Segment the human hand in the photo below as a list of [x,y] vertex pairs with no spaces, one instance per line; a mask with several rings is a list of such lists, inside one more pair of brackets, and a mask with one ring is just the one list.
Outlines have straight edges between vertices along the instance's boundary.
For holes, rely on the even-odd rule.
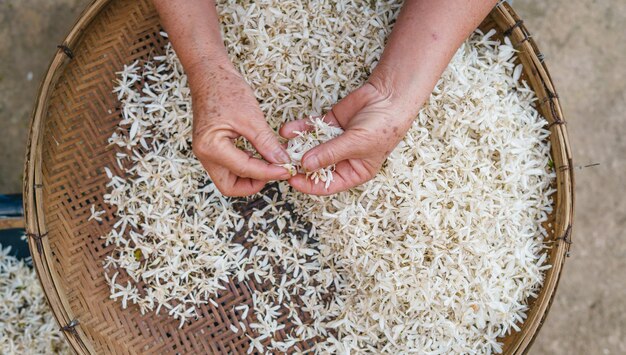
[[[209,174],[212,180],[221,193],[227,196],[246,196],[259,192],[268,181],[290,178],[290,174],[286,169],[272,164],[289,163],[289,156],[280,144],[276,135],[267,123],[250,87],[236,70],[229,62],[221,60],[187,68],[192,93],[194,117],[193,128],[193,151]],[[251,153],[237,149],[233,141],[241,136],[245,137],[255,148],[265,160],[254,158]]]
[[[335,105],[324,117],[324,121],[344,128],[343,134],[308,151],[302,158],[302,166],[307,171],[313,171],[336,164],[332,182],[327,190],[323,184],[316,184],[302,173],[291,178],[289,182],[296,190],[313,195],[327,195],[344,191],[368,181],[376,175],[386,158],[404,136],[418,112],[420,107],[427,96],[423,94],[411,97],[398,94],[386,79],[382,68],[372,75],[368,83],[351,93]],[[280,130],[281,136],[290,139],[296,136],[295,131],[307,131],[310,127],[306,119],[286,123]]]

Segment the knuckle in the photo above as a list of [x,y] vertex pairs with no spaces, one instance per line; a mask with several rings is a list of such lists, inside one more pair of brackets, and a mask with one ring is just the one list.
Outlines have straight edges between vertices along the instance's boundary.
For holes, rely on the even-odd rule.
[[215,130],[210,127],[206,127],[200,131],[194,132],[192,142],[192,150],[194,154],[197,158],[202,159],[211,160],[211,161],[215,160],[216,155],[219,150],[216,146],[219,139],[219,133]]
[[274,142],[276,138],[273,132],[264,129],[255,133],[253,137],[253,142],[255,146],[257,146],[258,149],[269,148],[274,145]]
[[361,130],[352,132],[348,137],[346,137],[349,142],[346,145],[353,155],[361,157],[366,156],[372,153],[373,151],[376,152],[380,150],[379,146],[376,142],[376,136],[378,135],[372,133]]
[[212,149],[212,145],[210,141],[202,140],[197,141],[195,139],[192,144],[192,150],[195,156],[199,159],[212,160],[214,152],[214,149]]
[[[354,144],[353,147],[357,147],[362,146],[368,142],[377,139],[378,135],[377,132],[372,132],[367,129],[356,129],[346,132],[345,137],[347,141]],[[360,142],[362,144],[355,144]]]
[[248,170],[245,166],[241,165],[237,165],[233,167],[232,172],[236,175],[242,177],[246,177]]
[[337,163],[338,156],[338,152],[334,149],[326,149],[321,155],[322,158],[321,161],[322,164],[327,166],[330,165]]
[[345,136],[341,136],[330,146],[325,151],[326,158],[328,159],[329,164],[337,163],[341,161],[349,158],[353,158],[355,153],[358,151],[363,144],[363,140],[359,141],[355,136],[351,135],[347,135]]

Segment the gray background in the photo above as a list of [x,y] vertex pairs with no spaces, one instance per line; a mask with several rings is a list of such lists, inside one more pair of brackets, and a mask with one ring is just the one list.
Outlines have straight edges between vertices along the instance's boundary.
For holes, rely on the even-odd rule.
[[[600,163],[598,167],[576,170],[576,213],[572,256],[567,261],[556,299],[545,324],[530,354],[626,354],[626,287],[625,283],[626,251],[624,236],[626,227],[626,202],[623,196],[626,168],[626,70],[624,58],[626,54],[626,1],[596,0],[515,0],[514,6],[525,22],[543,52],[559,93],[566,117],[576,165]],[[0,0],[0,193],[21,192],[22,168],[29,118],[39,83],[55,50],[81,11],[90,2],[86,0]]]

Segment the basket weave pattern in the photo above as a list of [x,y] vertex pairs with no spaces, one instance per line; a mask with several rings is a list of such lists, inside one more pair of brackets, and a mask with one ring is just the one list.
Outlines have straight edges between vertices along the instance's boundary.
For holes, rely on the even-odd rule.
[[[105,247],[101,236],[106,234],[115,222],[113,211],[108,209],[101,224],[89,220],[91,204],[107,207],[103,202],[107,180],[103,167],[116,167],[115,149],[106,144],[120,120],[119,103],[111,92],[117,72],[126,64],[161,52],[166,40],[159,35],[160,26],[158,17],[149,0],[96,0],[83,14],[55,56],[40,91],[33,117],[26,167],[24,191],[27,228],[33,260],[49,302],[70,343],[78,353],[245,353],[249,342],[243,332],[235,334],[228,327],[240,318],[232,306],[251,302],[250,289],[233,283],[216,300],[220,307],[209,304],[200,307],[201,318],[178,330],[178,321],[163,315],[141,314],[135,305],[123,311],[119,303],[109,299],[109,288],[104,278],[102,263],[113,247]],[[505,353],[523,353],[532,342],[549,308],[571,240],[571,221],[573,210],[573,181],[571,157],[567,135],[557,95],[538,49],[520,20],[508,5],[502,4],[495,8],[481,26],[484,31],[496,27],[500,36],[507,34],[520,52],[519,59],[524,66],[523,80],[527,80],[538,96],[537,108],[551,126],[552,157],[557,171],[555,205],[548,241],[552,246],[549,259],[552,268],[547,272],[545,283],[538,299],[532,301],[527,320],[520,331],[505,338]]]

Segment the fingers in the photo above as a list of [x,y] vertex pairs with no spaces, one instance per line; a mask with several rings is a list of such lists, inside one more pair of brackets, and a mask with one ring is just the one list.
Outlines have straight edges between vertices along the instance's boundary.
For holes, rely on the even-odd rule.
[[360,158],[360,152],[362,144],[356,137],[356,135],[351,131],[346,131],[341,135],[331,140],[317,146],[305,153],[302,159],[302,166],[307,171],[313,171],[333,165],[350,158]]
[[276,180],[283,180],[289,178],[290,174],[286,169],[252,157],[245,152],[235,147],[233,143],[228,138],[224,137],[218,142],[214,143],[194,145],[194,152],[207,171],[211,172],[211,168],[218,165],[227,169],[234,175],[239,177],[265,181]]
[[287,139],[291,139],[297,137],[298,134],[295,132],[305,132],[312,128],[311,125],[308,124],[309,120],[307,117],[306,119],[302,119],[291,121],[286,123],[280,128],[279,133],[281,136]]
[[329,195],[345,191],[362,184],[366,182],[372,178],[376,172],[373,168],[369,166],[363,160],[357,159],[340,162],[333,173],[333,180],[327,190],[324,183],[320,182],[316,183],[312,180],[308,178],[303,174],[299,174],[288,180],[289,184],[302,193],[317,195]]
[[235,175],[240,177],[266,181],[287,179],[290,175],[286,169],[266,162],[260,159],[254,158],[237,148],[231,144],[227,144],[220,153],[224,156],[215,160],[218,163],[231,171]]
[[254,119],[249,122],[249,127],[243,128],[241,133],[255,148],[265,160],[275,164],[285,164],[291,162],[288,154],[278,140],[278,138],[274,132],[269,126],[265,120],[258,120]]
[[217,165],[209,164],[205,166],[213,182],[217,188],[224,196],[233,197],[241,197],[255,194],[262,190],[263,186],[265,185],[265,181],[239,177],[230,172],[227,168]]

